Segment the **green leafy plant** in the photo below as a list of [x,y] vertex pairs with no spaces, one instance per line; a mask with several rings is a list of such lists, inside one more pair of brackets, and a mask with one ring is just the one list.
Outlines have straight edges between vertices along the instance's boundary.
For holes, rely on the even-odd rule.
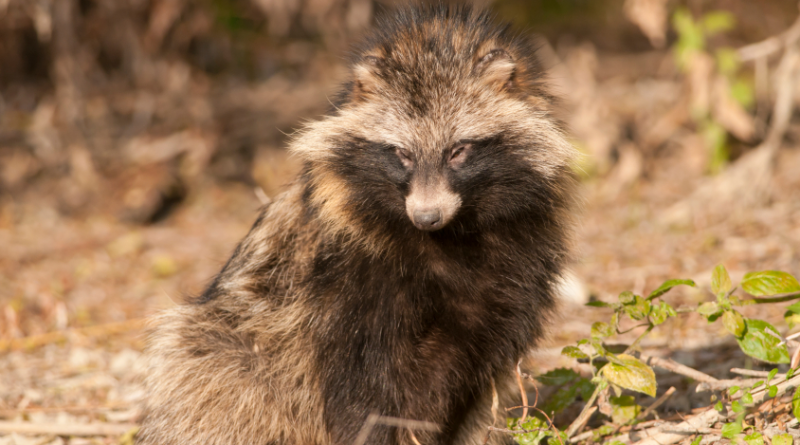
[[708,39],[716,35],[729,30],[735,26],[735,17],[728,11],[711,11],[696,20],[686,8],[678,8],[671,19],[678,38],[673,47],[673,51],[677,65],[689,80],[692,97],[691,116],[709,151],[709,160],[708,169],[713,173],[718,172],[729,159],[728,134],[733,131],[737,136],[747,139],[751,131],[742,127],[741,119],[737,125],[731,122],[727,112],[719,110],[737,108],[732,112],[741,116],[745,115],[743,109],[751,106],[754,102],[754,91],[751,80],[742,75],[741,65],[737,51],[728,47],[721,47],[713,50],[709,48]]
[[[766,363],[782,364],[791,362],[787,342],[776,328],[766,321],[744,317],[738,309],[748,305],[782,303],[800,299],[800,283],[790,274],[777,271],[761,271],[746,274],[740,284],[741,289],[753,298],[744,298],[734,295],[736,289],[726,269],[720,264],[713,270],[710,289],[713,299],[693,307],[675,308],[661,298],[676,286],[697,286],[692,280],[680,279],[668,280],[647,295],[638,295],[629,291],[622,292],[615,302],[591,301],[588,306],[610,308],[613,312],[608,322],[599,321],[592,324],[590,337],[562,349],[563,356],[590,363],[592,376],[584,376],[571,369],[556,369],[535,378],[542,384],[559,388],[527,419],[508,419],[508,428],[519,444],[534,444],[546,440],[548,444],[565,443],[584,427],[601,399],[606,407],[604,413],[615,426],[605,425],[583,434],[596,442],[617,432],[619,428],[643,421],[642,408],[636,403],[635,392],[655,398],[657,389],[656,377],[652,367],[636,356],[642,342],[656,327],[679,315],[694,312],[705,318],[710,323],[719,322],[734,337],[745,354]],[[722,437],[751,444],[765,443],[763,435],[745,422],[745,416],[756,404],[775,397],[791,388],[780,386],[794,375],[794,369],[780,376],[776,367],[762,379],[747,385],[729,387],[713,407],[727,419],[719,431]],[[552,419],[579,399],[585,402],[582,414],[568,427],[562,430],[553,425]],[[641,328],[645,328],[631,344],[615,348],[608,345],[611,338]],[[786,308],[785,317],[787,324],[792,325],[800,320],[800,302]],[[791,402],[795,417],[800,416],[800,392],[795,392]],[[622,329],[631,322],[635,323],[632,328]]]

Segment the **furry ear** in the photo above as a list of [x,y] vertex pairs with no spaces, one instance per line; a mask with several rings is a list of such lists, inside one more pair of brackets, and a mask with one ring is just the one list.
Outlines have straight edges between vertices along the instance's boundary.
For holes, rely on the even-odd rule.
[[383,59],[372,55],[366,55],[353,68],[354,81],[353,82],[353,99],[360,100],[373,93],[377,90],[380,79],[381,70],[383,65]]
[[499,89],[509,89],[513,87],[516,73],[516,64],[508,52],[503,49],[495,48],[479,58],[474,67],[472,72],[488,84],[494,86]]

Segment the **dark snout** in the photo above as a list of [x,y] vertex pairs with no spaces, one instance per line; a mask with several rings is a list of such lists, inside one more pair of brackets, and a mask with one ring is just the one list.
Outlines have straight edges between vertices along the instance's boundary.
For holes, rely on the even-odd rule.
[[438,208],[433,208],[431,209],[419,209],[414,211],[413,218],[413,222],[416,227],[422,230],[437,230],[443,226],[442,211]]

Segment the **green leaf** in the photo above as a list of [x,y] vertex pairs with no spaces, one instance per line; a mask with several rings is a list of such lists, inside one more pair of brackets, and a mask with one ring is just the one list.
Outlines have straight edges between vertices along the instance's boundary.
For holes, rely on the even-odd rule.
[[758,432],[755,432],[745,436],[744,441],[749,445],[764,445],[764,440],[762,434]]
[[795,370],[794,368],[791,368],[786,372],[785,379],[788,380],[793,377]]
[[736,400],[737,401],[733,401],[731,405],[731,408],[734,413],[739,413],[743,411],[744,411],[744,409],[741,404],[740,401]]
[[721,401],[719,401],[714,405],[714,409],[720,412],[722,412],[724,408],[724,407]]
[[557,391],[547,398],[547,401],[539,408],[546,413],[559,413],[568,407],[576,400],[577,392],[577,388],[574,384],[570,386],[562,386]]
[[745,406],[752,405],[753,403],[753,399],[752,395],[748,389],[742,396],[740,400]]
[[729,439],[733,439],[737,434],[741,433],[742,429],[742,426],[740,422],[734,422],[726,424],[722,427],[721,433],[722,437]]
[[562,349],[561,354],[565,356],[577,359],[587,359],[590,357],[582,351],[576,346],[567,346]]
[[596,339],[609,337],[614,333],[613,329],[608,323],[602,322],[594,322],[591,327],[591,337]]
[[613,305],[612,304],[601,301],[591,301],[587,303],[586,302],[585,306],[594,307],[613,307]]
[[575,385],[578,391],[578,393],[584,401],[588,401],[595,389],[594,383],[592,383],[591,379],[585,378],[581,378]]
[[789,434],[777,434],[772,437],[772,445],[792,445],[793,443],[793,437]]
[[[568,442],[568,438],[565,432],[558,430],[556,433],[558,437],[550,437],[547,441],[547,445],[562,445]],[[551,430],[550,436],[554,436],[554,434]]]
[[625,311],[632,319],[637,320],[642,320],[646,318],[649,314],[651,309],[651,303],[647,300],[637,295],[636,294],[634,304],[625,306]]
[[636,296],[630,291],[623,291],[618,297],[618,301],[624,305],[632,304],[635,302]]
[[755,95],[754,88],[751,82],[745,79],[736,79],[731,86],[730,93],[731,97],[743,107],[747,108],[751,107],[755,100]]
[[701,435],[697,435],[690,445],[700,445],[703,439],[703,436]]
[[795,392],[792,399],[792,403],[793,413],[796,419],[800,419],[800,391],[795,391]]
[[635,397],[628,395],[618,397],[610,397],[609,401],[612,406],[612,421],[618,425],[624,425],[636,418],[640,414],[641,407],[635,403]]
[[732,283],[729,275],[725,267],[720,264],[714,270],[712,274],[711,287],[712,292],[716,295],[723,294],[727,294],[732,288]]
[[719,305],[715,302],[706,302],[699,305],[697,311],[700,314],[708,318],[709,317],[721,313],[722,310]]
[[621,354],[616,357],[621,364],[611,363],[602,368],[603,374],[610,382],[623,388],[643,393],[655,398],[656,392],[656,381],[654,372],[649,366],[632,356],[625,354]]
[[726,129],[720,124],[715,121],[705,120],[702,126],[702,133],[708,149],[711,153],[708,169],[713,173],[718,172],[729,159],[729,151],[727,145],[728,134]]
[[669,317],[673,317],[677,315],[677,313],[672,306],[665,302],[662,301],[658,304],[652,306],[650,314],[650,318],[651,322],[655,325],[659,325],[663,323]]
[[589,343],[595,351],[598,354],[602,356],[607,357],[609,354],[607,350],[605,348],[600,340],[596,338],[591,338],[593,339],[590,339]]
[[738,53],[737,51],[731,48],[720,48],[715,52],[715,56],[718,71],[724,75],[728,75],[729,76],[735,73],[739,68],[740,63]]
[[562,386],[581,378],[580,374],[571,369],[565,368],[558,368],[536,377],[536,380],[545,385],[550,386]]
[[678,35],[678,40],[675,46],[675,55],[678,65],[682,70],[687,71],[693,54],[703,49],[705,45],[705,39],[703,31],[699,25],[695,23],[688,9],[684,8],[678,8],[673,16],[673,25]]
[[735,24],[735,18],[731,12],[718,10],[720,11],[712,11],[705,14],[702,21],[703,27],[707,35],[711,35],[720,32],[732,29]]
[[768,384],[772,379],[773,379],[778,372],[778,368],[773,368],[769,373],[766,380]]
[[741,338],[745,334],[746,326],[744,319],[736,310],[728,310],[730,311],[725,311],[722,317],[723,324],[726,329],[737,338]]
[[778,331],[771,325],[765,321],[754,319],[745,319],[746,331],[744,336],[737,340],[743,352],[750,356],[769,363],[789,363],[790,359],[788,349],[786,345],[778,346],[780,339],[765,332],[769,330],[779,336]]
[[764,385],[764,381],[763,380],[759,380],[751,386],[751,389],[755,389],[761,386],[762,385]]
[[800,283],[791,275],[787,273],[778,271],[762,271],[760,272],[754,272],[746,274],[743,279],[741,284],[743,289],[748,293],[755,296],[769,296],[787,293],[800,292]]
[[800,301],[787,307],[784,316],[785,320],[788,325],[790,329],[797,325],[800,325]]
[[687,285],[692,287],[696,287],[696,283],[690,279],[672,279],[666,281],[649,295],[647,298],[649,300],[656,298],[664,294],[674,287],[680,285]]
[[529,416],[526,421],[520,424],[516,418],[508,418],[508,428],[512,430],[520,429],[533,430],[539,430],[534,432],[514,435],[514,439],[521,445],[538,445],[546,438],[552,436],[552,433],[549,429],[548,425],[545,421],[534,416]]
[[593,431],[592,437],[594,442],[601,442],[601,437],[609,435],[613,433],[617,429],[611,425],[602,425]]
[[733,386],[728,389],[728,391],[730,396],[732,396],[736,394],[740,389],[740,387],[738,386]]
[[770,398],[774,398],[777,394],[778,391],[778,387],[774,385],[770,385],[768,391],[768,397]]

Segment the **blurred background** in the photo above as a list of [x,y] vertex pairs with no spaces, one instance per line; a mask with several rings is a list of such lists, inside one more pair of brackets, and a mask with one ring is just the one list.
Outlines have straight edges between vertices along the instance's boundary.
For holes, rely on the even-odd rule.
[[[257,209],[291,180],[299,166],[285,152],[286,140],[303,122],[323,115],[346,75],[347,47],[367,31],[377,15],[403,2],[384,0],[0,0],[0,418],[135,421],[133,402],[141,393],[132,373],[144,343],[143,318],[202,291],[255,219]],[[551,339],[552,350],[587,334],[597,313],[580,306],[591,298],[608,301],[624,290],[649,291],[666,278],[695,278],[702,289],[675,292],[675,303],[695,304],[710,297],[702,290],[715,264],[725,264],[736,282],[747,270],[774,269],[800,274],[800,123],[795,112],[800,101],[800,12],[794,0],[475,0],[535,39],[561,104],[557,113],[584,157],[577,167],[584,199],[576,244],[578,259],[566,284],[563,327]],[[653,347],[691,355],[721,334],[706,327],[704,319],[689,316],[672,330],[665,328]],[[759,307],[759,317],[781,319],[781,309]],[[93,406],[96,410],[63,408]]]

